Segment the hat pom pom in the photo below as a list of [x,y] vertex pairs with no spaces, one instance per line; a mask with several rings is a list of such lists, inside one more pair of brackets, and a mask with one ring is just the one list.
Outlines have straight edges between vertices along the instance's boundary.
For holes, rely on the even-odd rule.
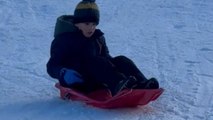
[[95,2],[95,0],[84,0],[82,1],[89,2]]

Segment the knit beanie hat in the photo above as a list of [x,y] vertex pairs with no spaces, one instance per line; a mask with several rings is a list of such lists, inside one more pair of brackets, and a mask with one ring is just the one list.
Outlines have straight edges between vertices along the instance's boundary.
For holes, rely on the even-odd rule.
[[99,20],[100,16],[99,9],[96,3],[95,4],[95,0],[81,0],[83,1],[79,2],[75,9],[74,14],[74,21],[72,22],[76,23],[89,22],[95,22],[95,23],[99,24]]

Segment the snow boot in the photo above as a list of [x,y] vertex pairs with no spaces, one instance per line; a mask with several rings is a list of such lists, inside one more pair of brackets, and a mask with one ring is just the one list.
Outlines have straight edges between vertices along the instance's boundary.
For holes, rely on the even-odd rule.
[[112,91],[111,92],[112,96],[116,95],[116,94],[124,89],[130,89],[135,87],[136,85],[136,81],[138,81],[134,78],[136,77],[131,76],[127,79],[121,80],[116,86],[114,90]]
[[136,85],[135,89],[158,89],[159,88],[159,84],[156,78],[151,78],[151,79],[144,81],[139,82],[137,86]]

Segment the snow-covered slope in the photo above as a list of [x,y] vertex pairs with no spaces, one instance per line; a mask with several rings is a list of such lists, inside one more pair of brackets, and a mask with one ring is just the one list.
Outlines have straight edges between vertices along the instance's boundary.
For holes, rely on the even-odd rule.
[[97,0],[101,13],[101,21],[98,27],[104,31],[111,54],[114,56],[122,54],[132,58],[144,74],[148,77],[154,76],[160,81],[160,85],[166,90],[162,96],[156,101],[150,104],[133,109],[125,109],[107,110],[91,107],[78,102],[71,102],[60,100],[58,90],[54,88],[55,80],[49,77],[46,72],[46,63],[49,57],[49,51],[51,42],[53,38],[53,33],[55,22],[57,17],[64,14],[72,14],[75,6],[80,0],[67,0],[63,1],[55,0],[1,0],[0,3],[0,99],[0,120],[68,120],[72,119],[79,120],[154,120],[213,120],[213,25],[213,0],[127,0]]

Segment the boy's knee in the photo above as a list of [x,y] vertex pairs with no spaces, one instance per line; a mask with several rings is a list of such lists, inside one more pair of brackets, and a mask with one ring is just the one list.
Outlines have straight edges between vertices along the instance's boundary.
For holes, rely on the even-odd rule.
[[114,60],[117,61],[131,61],[129,58],[123,55],[118,56],[114,57]]
[[114,59],[129,59],[127,57],[123,55],[119,55],[119,56],[114,57]]

